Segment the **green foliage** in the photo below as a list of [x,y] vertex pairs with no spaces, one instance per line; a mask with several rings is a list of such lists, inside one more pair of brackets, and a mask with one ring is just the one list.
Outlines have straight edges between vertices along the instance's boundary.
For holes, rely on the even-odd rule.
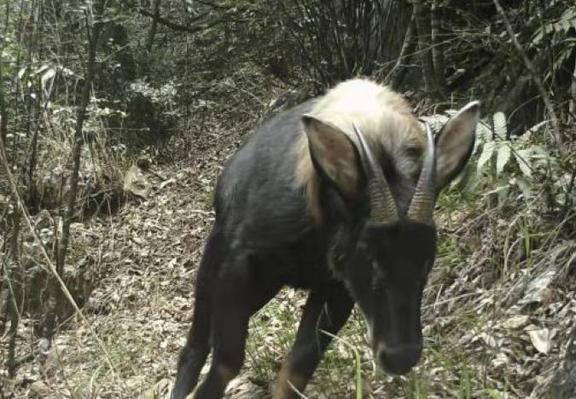
[[[441,48],[447,67],[438,71],[447,81],[446,91],[454,96],[438,109],[473,98],[482,100],[485,117],[478,127],[476,149],[466,172],[441,197],[438,214],[441,234],[437,263],[424,297],[426,352],[421,366],[408,376],[394,379],[377,373],[361,318],[356,312],[323,361],[310,390],[309,397],[394,397],[423,398],[526,397],[547,390],[552,372],[559,367],[567,335],[558,332],[550,353],[541,355],[533,347],[526,332],[540,327],[568,331],[573,327],[574,253],[576,188],[574,71],[576,54],[576,10],[568,1],[505,2],[505,9],[516,36],[545,86],[561,121],[564,147],[554,147],[541,98],[491,2],[422,1],[424,9],[434,4],[440,19],[436,39],[423,32],[412,34],[426,45],[417,52],[405,37],[413,23],[412,1],[319,1],[306,0],[275,1],[233,0],[201,1],[161,0],[157,18],[150,1],[110,1],[97,22],[102,23],[102,39],[97,49],[97,67],[84,126],[75,221],[110,215],[124,202],[123,176],[138,155],[145,154],[154,163],[181,161],[200,169],[210,166],[210,174],[183,181],[178,175],[158,185],[168,191],[174,182],[200,193],[194,198],[207,208],[213,197],[210,179],[253,127],[272,107],[272,100],[289,98],[289,104],[349,76],[366,75],[384,81],[399,70],[407,73],[400,90],[406,91],[420,114],[431,108],[422,95],[420,50]],[[7,126],[5,143],[11,168],[48,253],[56,250],[64,202],[68,194],[79,96],[85,74],[88,40],[85,24],[93,16],[87,11],[98,2],[39,0],[31,2],[0,1],[0,19],[3,23],[1,76]],[[17,223],[17,205],[4,184],[0,184],[1,242],[3,263],[0,302],[0,328],[7,321],[7,286],[22,287],[24,295],[16,300],[24,317],[36,318],[28,292],[44,292],[44,280],[35,277],[45,261],[40,255],[40,244],[22,233],[24,222]],[[247,372],[262,386],[272,380],[292,342],[303,296],[286,291],[251,322]],[[135,351],[113,344],[132,334],[124,314],[112,322],[126,329],[101,329],[123,379],[143,376],[137,362],[159,356],[176,358],[175,331],[168,337],[174,348],[166,352],[161,342],[147,343],[138,336]],[[85,363],[92,372],[70,391],[88,395],[118,382],[102,368],[103,356],[97,347],[83,341],[84,357],[72,345],[59,370]],[[83,287],[86,265],[103,262],[118,250],[103,252],[97,245],[80,245],[77,229],[66,276],[81,276],[66,283]],[[128,248],[114,259],[123,293],[125,282],[149,267],[148,263],[124,277],[120,272],[135,255]],[[505,326],[512,317],[530,318],[528,331]],[[429,119],[436,131],[455,112],[450,109]],[[167,365],[145,375],[148,382],[171,374]],[[129,218],[95,223],[111,223],[106,233],[116,240],[115,229]],[[542,281],[547,282],[541,298],[529,290]],[[200,233],[190,251],[200,253]],[[143,213],[150,203],[125,212]],[[530,294],[538,299],[523,305],[521,299]],[[122,396],[130,395],[135,389],[123,387]],[[20,333],[36,322],[32,320],[16,332]],[[405,44],[409,54],[397,58]],[[188,319],[173,329],[183,331]],[[84,389],[88,380],[96,387]],[[209,222],[194,218],[192,224]],[[118,283],[106,278],[106,286]],[[130,319],[138,312],[129,308]]]
[[554,12],[554,14],[561,12],[561,13],[557,18],[551,17],[549,21],[547,21],[537,28],[532,37],[531,45],[542,45],[546,37],[548,39],[555,34],[567,35],[571,29],[576,29],[576,8],[570,8],[572,7],[565,8],[558,2],[556,2],[555,9],[547,11],[550,13]]
[[534,189],[540,181],[548,176],[561,174],[559,160],[549,152],[538,138],[543,136],[545,127],[543,123],[536,125],[520,136],[509,137],[505,115],[500,112],[493,115],[491,125],[483,121],[478,128],[478,134],[476,168],[477,177],[483,176],[488,177],[489,184],[493,187],[486,194],[498,194],[498,204],[502,205],[511,200],[509,195],[519,190],[517,199],[530,202],[539,191]]

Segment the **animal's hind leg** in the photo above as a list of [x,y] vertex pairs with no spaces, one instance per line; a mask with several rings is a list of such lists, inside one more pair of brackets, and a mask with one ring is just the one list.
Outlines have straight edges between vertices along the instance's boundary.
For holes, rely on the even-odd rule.
[[195,286],[195,299],[193,319],[186,343],[180,354],[176,380],[172,394],[172,399],[183,399],[190,393],[197,383],[200,372],[210,351],[209,339],[210,333],[210,316],[212,304],[211,298],[214,281],[219,269],[224,249],[221,236],[215,228],[208,238],[198,273]]
[[224,264],[215,287],[212,320],[212,364],[209,372],[205,380],[199,387],[195,395],[195,399],[221,399],[228,384],[239,372],[243,364],[245,355],[245,343],[247,336],[249,317],[265,304],[277,293],[281,286],[280,282],[270,280],[270,276],[264,277],[256,273],[255,264],[250,261],[250,256],[244,255],[230,258],[230,264]]
[[283,365],[279,375],[273,397],[275,399],[289,399],[301,397],[295,390],[302,392],[312,376],[332,338],[342,328],[349,316],[353,307],[353,302],[345,288],[340,284],[336,284],[322,292],[313,290],[308,297],[299,326],[295,342],[288,358]]

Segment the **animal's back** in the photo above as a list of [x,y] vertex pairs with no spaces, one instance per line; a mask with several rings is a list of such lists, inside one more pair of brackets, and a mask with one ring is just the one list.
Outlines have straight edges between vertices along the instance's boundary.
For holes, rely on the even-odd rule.
[[363,132],[375,154],[393,156],[387,164],[396,171],[400,182],[414,180],[420,169],[420,159],[395,156],[411,145],[423,153],[424,137],[417,121],[411,113],[409,105],[403,98],[386,87],[365,79],[353,79],[339,84],[323,96],[281,113],[263,124],[229,161],[218,181],[216,203],[217,222],[232,239],[241,238],[242,243],[262,247],[269,247],[293,241],[321,222],[317,174],[311,162],[306,136],[303,132],[302,115],[309,114],[334,125],[352,136],[354,123]]
[[263,247],[275,246],[295,239],[310,227],[310,222],[306,218],[306,200],[303,188],[298,186],[295,175],[295,168],[297,159],[296,144],[302,134],[301,117],[313,108],[315,100],[311,100],[294,108],[284,111],[273,117],[258,128],[255,132],[227,163],[217,182],[215,205],[217,222],[232,239],[242,238],[242,244]]

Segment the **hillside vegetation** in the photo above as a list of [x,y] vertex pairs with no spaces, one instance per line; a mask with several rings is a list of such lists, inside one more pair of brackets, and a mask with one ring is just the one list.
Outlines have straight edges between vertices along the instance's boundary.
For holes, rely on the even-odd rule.
[[[439,256],[425,292],[423,315],[425,350],[420,365],[405,377],[390,377],[379,372],[374,362],[361,316],[356,312],[332,345],[305,394],[310,398],[576,398],[576,5],[569,1],[509,0],[339,0],[330,2],[309,0],[0,0],[0,398],[167,398],[191,318],[197,265],[214,216],[211,206],[215,179],[224,164],[259,122],[350,77],[365,76],[392,87],[407,97],[417,113],[436,127],[471,99],[482,101],[482,118],[471,163],[440,199],[436,212],[440,235]],[[305,294],[287,288],[251,320],[246,366],[228,391],[231,398],[265,398],[292,343]]]

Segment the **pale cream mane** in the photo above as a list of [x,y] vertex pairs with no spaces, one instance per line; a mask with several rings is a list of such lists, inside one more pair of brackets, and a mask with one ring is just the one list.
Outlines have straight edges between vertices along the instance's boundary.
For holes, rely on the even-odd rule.
[[[417,119],[413,116],[411,108],[405,99],[387,87],[365,79],[352,79],[339,84],[325,94],[315,105],[309,114],[323,121],[333,124],[349,135],[353,135],[353,124],[357,125],[377,157],[385,151],[393,156],[399,169],[405,170],[407,174],[417,176],[419,165],[404,157],[402,152],[408,147],[423,152],[425,143],[423,131]],[[317,223],[321,223],[321,215],[318,188],[318,177],[311,160],[308,147],[308,141],[303,130],[296,146],[297,155],[296,178],[296,184],[301,187],[305,187],[308,204],[308,211],[313,220]]]

